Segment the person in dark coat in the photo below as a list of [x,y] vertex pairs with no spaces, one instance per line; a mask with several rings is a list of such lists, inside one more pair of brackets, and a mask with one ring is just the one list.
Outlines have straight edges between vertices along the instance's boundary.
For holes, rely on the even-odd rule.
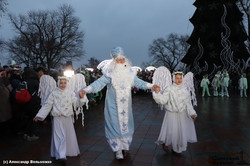
[[2,138],[6,136],[8,136],[10,127],[10,120],[12,116],[11,112],[10,99],[9,101],[10,91],[8,87],[9,83],[8,82],[8,78],[4,77],[0,77],[0,129],[1,135],[0,137]]
[[23,110],[22,105],[18,104],[15,98],[16,90],[18,86],[22,81],[21,73],[21,69],[19,68],[13,68],[10,72],[10,79],[9,79],[12,89],[10,93],[10,99],[12,114],[11,131],[12,129],[13,134],[23,134],[23,128],[24,126],[22,118],[23,112]]
[[24,138],[29,141],[31,141],[39,139],[39,137],[35,135],[35,131],[37,127],[37,124],[33,122],[33,117],[36,115],[40,108],[40,99],[38,95],[39,81],[39,79],[36,71],[32,69],[29,68],[25,69],[23,75],[22,74],[23,81],[27,81],[28,91],[31,95],[31,100],[27,103],[23,104],[24,108],[24,113],[26,120],[24,132]]

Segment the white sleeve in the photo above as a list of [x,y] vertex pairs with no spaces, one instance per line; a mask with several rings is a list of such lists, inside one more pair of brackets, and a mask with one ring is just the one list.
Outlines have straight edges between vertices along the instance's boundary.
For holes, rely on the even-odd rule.
[[186,101],[186,106],[189,117],[191,118],[192,115],[195,115],[197,118],[197,114],[193,107],[191,100],[191,99],[189,96]]
[[48,98],[45,102],[44,104],[37,114],[36,117],[38,117],[42,119],[42,121],[45,119],[51,110],[53,106],[53,100],[54,102],[53,95],[52,93],[51,93]]
[[158,93],[153,92],[153,97],[156,103],[162,105],[168,104],[166,103],[168,102],[170,97],[169,96],[170,93],[168,92],[162,93],[164,94]]
[[147,83],[146,86],[149,90],[150,89],[153,87],[153,84],[151,83]]
[[73,92],[72,91],[71,99],[72,97],[72,102],[73,106],[75,109],[76,111],[76,108],[81,107],[82,107],[85,103],[88,110],[88,103],[89,101],[86,95],[82,98],[78,97],[80,96],[78,95]]
[[90,85],[82,89],[83,90],[87,92],[88,93],[94,92],[93,91],[93,89]]

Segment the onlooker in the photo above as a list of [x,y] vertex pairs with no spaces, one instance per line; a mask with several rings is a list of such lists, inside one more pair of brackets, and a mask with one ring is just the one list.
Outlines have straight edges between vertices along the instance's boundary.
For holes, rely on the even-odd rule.
[[1,136],[5,136],[7,132],[8,132],[10,128],[9,124],[9,120],[10,120],[12,116],[11,115],[11,109],[10,102],[9,98],[10,94],[9,88],[6,87],[9,85],[8,80],[8,78],[4,77],[0,77],[0,106],[1,104],[0,111],[0,128]]
[[39,86],[38,76],[37,75],[36,71],[32,70],[34,69],[26,69],[23,74],[23,80],[27,82],[28,90],[31,95],[31,100],[27,103],[23,104],[24,108],[24,114],[26,118],[25,125],[24,134],[24,138],[28,140],[28,141],[37,140],[39,137],[36,136],[35,133],[36,126],[37,124],[33,122],[33,117],[36,115],[40,108],[40,99],[37,94]]
[[41,76],[45,74],[45,69],[42,67],[38,67],[36,70],[39,80]]

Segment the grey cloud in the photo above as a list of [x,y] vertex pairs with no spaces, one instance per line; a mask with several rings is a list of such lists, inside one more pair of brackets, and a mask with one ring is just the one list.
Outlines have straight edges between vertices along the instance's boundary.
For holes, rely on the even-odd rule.
[[[77,67],[81,64],[85,64],[90,57],[95,57],[101,60],[108,59],[109,57],[109,52],[112,47],[118,45],[124,47],[125,52],[129,59],[131,59],[134,65],[141,65],[142,62],[149,60],[148,51],[148,47],[154,39],[168,35],[170,33],[190,34],[192,30],[192,26],[188,20],[191,17],[195,10],[192,4],[195,0],[69,0],[9,0],[9,11],[15,13],[15,14],[24,13],[30,10],[45,9],[55,9],[60,5],[64,3],[71,4],[75,10],[77,16],[82,20],[81,28],[86,33],[84,47],[87,55],[79,62],[74,63]],[[9,30],[10,28],[6,20],[2,21],[6,24],[0,29],[1,37],[6,39],[12,36],[13,31]]]

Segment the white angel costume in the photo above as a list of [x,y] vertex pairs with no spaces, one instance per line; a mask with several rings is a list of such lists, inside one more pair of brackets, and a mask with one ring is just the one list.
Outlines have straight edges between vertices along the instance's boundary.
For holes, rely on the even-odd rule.
[[[41,106],[43,106],[48,97],[56,87],[56,83],[52,76],[47,75],[43,75],[40,79],[39,88],[38,93],[41,99]],[[67,88],[69,90],[77,95],[81,89],[81,88],[86,86],[85,78],[84,75],[80,74],[81,73],[75,74],[74,73],[72,69],[72,73],[71,71],[66,71],[71,73],[65,77],[68,79]],[[84,127],[84,118],[83,107],[81,106],[76,106],[75,104],[74,108],[74,112],[76,119],[78,119],[78,115],[81,114],[82,114],[82,124]],[[88,110],[88,100],[86,97],[86,107]]]
[[[52,127],[51,150],[51,157],[55,157],[57,159],[66,159],[66,156],[76,156],[80,153],[76,136],[75,130],[73,124],[73,107],[81,106],[88,101],[86,97],[79,99],[74,92],[67,88],[63,90],[57,87],[50,93],[46,100],[43,104],[42,107],[37,114],[36,117],[40,117],[43,121],[51,111],[53,118],[52,123]],[[66,79],[64,78],[58,78],[61,79]]]
[[[155,71],[153,79],[153,83],[158,85],[162,88],[160,93],[153,93],[153,97],[156,102],[166,111],[165,114],[160,133],[158,139],[156,143],[159,144],[164,144],[167,146],[171,147],[174,152],[180,153],[186,150],[188,142],[192,143],[197,142],[197,138],[194,123],[191,117],[193,115],[197,116],[192,104],[192,99],[195,106],[197,104],[196,99],[194,91],[193,81],[193,77],[192,73],[189,73],[185,76],[182,84],[178,85],[175,83],[172,84],[171,75],[168,69],[164,67],[160,67]],[[174,74],[173,79],[176,78]]]
[[[119,152],[123,150],[128,150],[131,143],[134,130],[134,122],[133,118],[132,109],[131,88],[135,86],[136,87],[142,89],[150,89],[153,85],[144,81],[139,79],[136,75],[137,74],[136,70],[133,70],[124,55],[123,51],[121,47],[115,47],[111,52],[112,59],[101,62],[98,66],[99,69],[102,69],[103,76],[94,82],[84,89],[88,93],[95,93],[101,90],[107,85],[107,91],[106,95],[104,112],[105,122],[105,135],[109,144],[111,148],[114,152]],[[123,58],[127,61],[123,64],[120,64],[119,70],[115,70],[118,65],[115,60],[121,58]],[[119,158],[122,159],[123,157]]]

